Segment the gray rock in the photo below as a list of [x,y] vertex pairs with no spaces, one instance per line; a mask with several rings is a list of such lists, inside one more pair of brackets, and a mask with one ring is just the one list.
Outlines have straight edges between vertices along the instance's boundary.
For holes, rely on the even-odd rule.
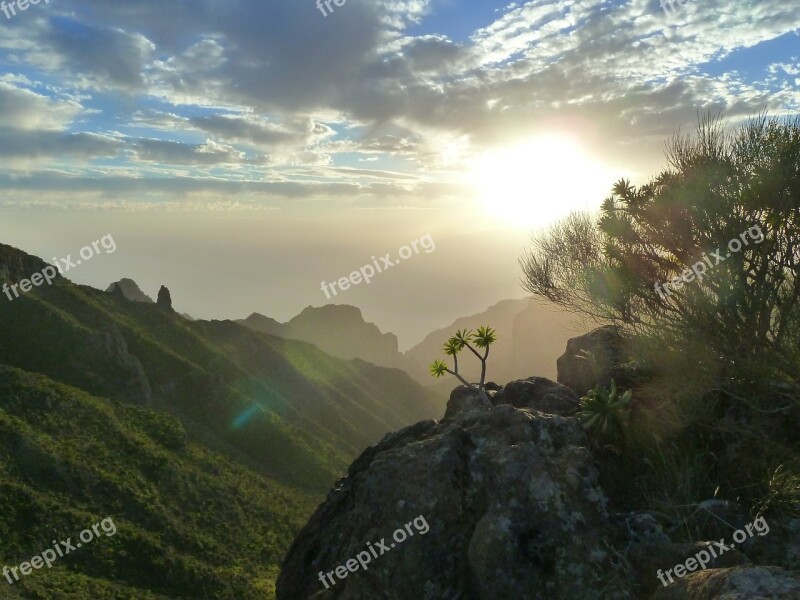
[[[286,558],[277,585],[277,600],[318,598],[432,600],[478,598],[492,599],[613,598],[614,590],[608,587],[609,574],[615,569],[607,541],[614,534],[583,430],[574,419],[504,404],[495,407],[457,410],[446,420],[422,422],[391,435],[362,454],[301,531]],[[390,542],[393,532],[421,515],[430,526],[428,533],[415,535],[341,581],[326,591],[317,574],[330,572],[382,538]],[[468,394],[456,393],[456,397],[466,401]]]
[[486,411],[490,409],[484,403],[476,389],[461,385],[451,392],[444,418],[445,420],[453,418],[458,414],[464,411],[475,410],[482,410]]
[[739,566],[725,569],[712,569],[692,573],[670,585],[661,588],[652,596],[652,600],[795,600],[800,599],[800,580],[794,575],[776,567]]
[[153,304],[153,300],[142,291],[134,280],[127,278],[123,278],[118,281],[111,284],[106,290],[106,292],[111,293],[131,301]]
[[[584,335],[569,339],[565,352],[557,361],[557,381],[570,388],[581,397],[598,384],[603,386],[608,387],[612,378],[614,367],[621,362],[622,350],[622,338],[617,328],[610,326],[598,328]],[[586,359],[586,353],[590,353],[595,360]]]
[[670,543],[670,538],[654,515],[649,512],[635,512],[625,516],[625,524],[632,542],[643,542]]
[[528,408],[547,413],[565,416],[572,416],[578,411],[580,404],[579,398],[570,388],[542,377],[531,377],[527,379],[510,382],[494,396],[495,404],[506,404],[519,408]]
[[172,305],[172,301],[170,292],[166,286],[162,285],[159,290],[156,304],[160,307],[169,311],[173,311]]
[[[670,583],[666,573],[677,565],[685,563],[687,559],[696,556],[698,552],[705,550],[708,552],[709,543],[700,543],[641,542],[633,544],[630,549],[628,558],[634,570],[637,584],[646,597],[664,585],[658,578],[658,571],[662,571],[662,577],[670,586],[675,585],[681,580],[673,574],[672,576],[676,583]],[[749,562],[743,554],[735,549],[730,549],[707,563],[707,568],[718,568],[744,565]]]
[[118,390],[126,400],[136,404],[149,405],[152,399],[152,392],[150,383],[142,365],[136,356],[130,354],[125,338],[116,325],[111,325],[107,331],[93,334],[89,338],[96,351],[101,351],[108,361],[106,368],[116,373],[116,381],[118,385]]

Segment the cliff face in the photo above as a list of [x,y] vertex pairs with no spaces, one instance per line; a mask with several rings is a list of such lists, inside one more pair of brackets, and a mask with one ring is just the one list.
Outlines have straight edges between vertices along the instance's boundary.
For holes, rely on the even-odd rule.
[[393,333],[382,333],[376,325],[365,321],[359,308],[346,305],[327,305],[317,308],[309,306],[285,325],[284,337],[311,342],[327,353],[346,359],[361,358],[382,366],[401,367],[402,355],[398,352],[398,339]]
[[[465,388],[454,390],[448,419],[420,423],[390,435],[355,461],[298,537],[285,562],[277,588],[279,600],[295,600],[328,597],[318,574],[333,571],[336,583],[327,594],[335,592],[354,599],[394,598],[588,598],[585,591],[602,588],[613,559],[606,545],[612,534],[605,497],[600,488],[582,429],[574,419],[561,415],[540,413],[530,407],[545,402],[573,413],[578,399],[566,387],[538,378],[524,401],[520,396],[528,388],[495,394],[496,408],[482,409],[473,394]],[[343,581],[336,578],[335,568],[384,537],[391,550]],[[399,543],[394,532],[421,515],[431,529]],[[525,408],[502,403],[511,400]]]
[[407,369],[407,361],[399,351],[397,337],[391,333],[382,333],[376,325],[365,321],[359,308],[347,305],[327,305],[320,307],[307,307],[299,314],[286,323],[282,323],[258,313],[254,313],[240,323],[254,330],[279,337],[312,343],[325,352],[339,358],[350,359],[358,358],[383,367]]
[[[599,600],[695,598],[735,600],[800,598],[800,580],[789,571],[800,568],[800,521],[770,523],[769,539],[754,535],[744,545],[708,561],[707,568],[678,577],[669,587],[661,585],[657,576],[699,552],[708,552],[712,542],[673,543],[667,531],[692,526],[708,541],[733,538],[733,527],[743,528],[752,518],[731,503],[714,500],[703,503],[691,523],[663,525],[659,514],[646,511],[614,512],[601,485],[586,436],[575,415],[579,398],[567,387],[537,376],[490,390],[493,407],[484,407],[473,389],[455,388],[442,421],[423,421],[387,436],[366,450],[350,467],[300,533],[286,557],[277,584],[277,600],[316,600],[343,598],[358,600],[458,599]],[[785,567],[752,567],[750,560]]]
[[112,293],[116,292],[121,293],[123,297],[129,300],[143,303],[152,304],[153,300],[142,291],[134,280],[128,278],[124,278],[111,284],[106,290],[106,292]]

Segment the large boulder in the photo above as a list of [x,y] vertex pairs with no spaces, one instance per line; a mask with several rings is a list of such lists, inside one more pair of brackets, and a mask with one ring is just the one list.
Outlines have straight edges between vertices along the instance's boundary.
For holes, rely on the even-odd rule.
[[303,528],[286,557],[277,584],[277,600],[342,599],[431,600],[560,599],[659,600],[682,599],[799,598],[800,583],[789,571],[797,567],[799,521],[774,519],[766,532],[733,547],[698,571],[663,585],[659,575],[709,549],[710,540],[726,539],[750,517],[737,504],[716,499],[698,504],[698,515],[681,524],[696,532],[699,541],[671,540],[676,524],[657,511],[609,513],[583,429],[572,415],[578,399],[570,389],[546,379],[535,377],[501,386],[486,384],[492,407],[482,403],[475,389],[462,386],[452,392],[445,419],[424,421],[391,434],[362,453]]
[[[464,385],[457,387],[451,392],[444,417],[445,420],[453,418],[458,414],[464,411],[475,410],[489,410],[475,389]],[[487,391],[491,398],[493,393]]]
[[561,384],[542,377],[531,377],[526,379],[511,382],[506,385],[493,396],[495,404],[507,404],[517,408],[529,408],[541,412],[566,416],[573,416],[580,409],[580,400],[573,390]]
[[582,336],[570,338],[567,343],[566,351],[557,361],[557,381],[570,388],[581,397],[598,384],[608,387],[613,376],[615,369],[622,361],[622,338],[618,329],[612,326],[604,326],[596,329]]
[[[393,434],[366,450],[329,494],[296,539],[285,560],[277,585],[277,600],[323,598],[420,600],[526,598],[626,598],[614,592],[614,559],[609,542],[613,528],[583,431],[575,419],[505,404],[492,407],[471,405],[467,388],[453,394],[461,406],[442,422],[426,421]],[[368,564],[350,560],[359,557],[370,559]],[[505,396],[508,401],[518,397],[516,391]]]
[[[487,396],[494,406],[505,404],[518,408],[527,408],[554,415],[572,416],[579,410],[580,400],[570,388],[542,377],[532,377],[522,380],[512,381],[503,387],[489,381],[485,386]],[[465,410],[488,410],[475,389],[462,385],[451,391],[444,419],[448,419]]]
[[[659,573],[667,585],[671,585],[665,574],[670,569],[674,569],[675,565],[684,563],[687,558],[695,556],[702,551],[709,553],[709,546],[713,546],[712,542],[676,543],[663,542],[635,542],[631,544],[627,559],[635,572],[635,581],[642,593],[642,597],[648,598],[655,592],[664,586],[658,577]],[[732,567],[748,563],[746,556],[736,549],[731,549],[719,556],[711,558],[706,566],[710,568]]]

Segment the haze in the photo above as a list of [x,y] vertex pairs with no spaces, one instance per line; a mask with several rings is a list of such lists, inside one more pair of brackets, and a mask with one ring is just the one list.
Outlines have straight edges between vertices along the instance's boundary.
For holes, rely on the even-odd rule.
[[517,261],[532,229],[543,227],[574,209],[595,209],[620,176],[644,183],[663,166],[663,142],[679,129],[692,130],[699,112],[721,112],[734,123],[766,109],[775,114],[796,113],[800,104],[800,73],[797,6],[776,0],[753,4],[702,0],[667,16],[656,1],[482,2],[351,0],[324,18],[313,2],[214,0],[120,3],[56,0],[0,20],[0,231],[3,241],[45,258],[67,255],[105,234],[113,234],[119,249],[69,273],[72,280],[102,288],[122,277],[134,278],[151,297],[162,283],[170,288],[176,308],[200,318],[242,318],[254,311],[285,321],[306,306],[329,303],[319,286],[429,233],[437,250],[416,256],[329,301],[362,307],[365,318],[398,335],[403,349],[417,342],[426,332],[506,298],[522,298]]

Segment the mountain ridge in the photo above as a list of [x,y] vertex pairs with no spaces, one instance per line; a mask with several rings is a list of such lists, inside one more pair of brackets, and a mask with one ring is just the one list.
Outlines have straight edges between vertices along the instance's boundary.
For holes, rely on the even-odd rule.
[[285,323],[281,323],[274,319],[259,313],[253,313],[248,317],[237,322],[258,331],[287,339],[295,339],[312,343],[325,352],[344,359],[360,358],[379,366],[408,370],[408,364],[403,354],[399,350],[397,336],[391,332],[383,333],[376,324],[365,321],[360,308],[344,304],[328,304],[319,307],[307,306],[297,315]]
[[110,284],[105,291],[109,293],[114,293],[116,290],[129,300],[137,302],[141,302],[149,304],[154,304],[153,300],[143,292],[135,281],[129,278],[123,278]]
[[[77,596],[107,599],[188,597],[271,598],[280,560],[300,525],[356,455],[394,429],[442,414],[443,402],[400,370],[330,356],[312,344],[257,332],[232,321],[188,321],[164,305],[131,301],[117,290],[109,293],[56,276],[50,285],[41,285],[11,301],[0,302],[0,432],[0,531],[7,538],[0,547],[0,559],[15,565],[48,542],[54,525],[63,536],[87,527],[84,520],[115,516],[121,524],[113,557],[97,543],[98,562],[78,557],[68,570],[54,566],[53,577],[30,577],[15,583],[10,592],[26,598],[66,597],[60,590],[74,589]],[[46,267],[44,260],[0,243],[0,283],[13,284]],[[246,527],[254,514],[265,523],[237,541],[246,544],[234,552],[237,526]],[[226,476],[223,487],[197,471],[237,472],[235,480]],[[180,530],[182,507],[194,507],[190,530]],[[215,540],[223,540],[227,550],[215,552]],[[7,536],[27,518],[19,536]]]
[[[493,347],[489,360],[489,378],[500,381],[508,381],[526,377],[533,373],[539,373],[552,379],[556,378],[556,361],[569,338],[584,330],[586,325],[577,328],[573,322],[574,316],[532,299],[504,299],[480,312],[457,318],[448,325],[432,332],[405,352],[399,352],[396,336],[390,332],[382,333],[376,324],[365,321],[359,308],[351,305],[324,305],[320,307],[307,307],[285,324],[257,312],[238,322],[252,329],[287,339],[298,339],[314,344],[327,353],[344,358],[358,358],[377,365],[402,369],[419,383],[445,398],[456,384],[449,378],[438,384],[431,379],[428,369],[430,362],[442,356],[441,345],[459,329],[476,329],[484,324],[490,326],[498,332],[498,342]],[[474,380],[479,377],[478,365],[465,360],[460,366],[461,372],[468,378]]]

